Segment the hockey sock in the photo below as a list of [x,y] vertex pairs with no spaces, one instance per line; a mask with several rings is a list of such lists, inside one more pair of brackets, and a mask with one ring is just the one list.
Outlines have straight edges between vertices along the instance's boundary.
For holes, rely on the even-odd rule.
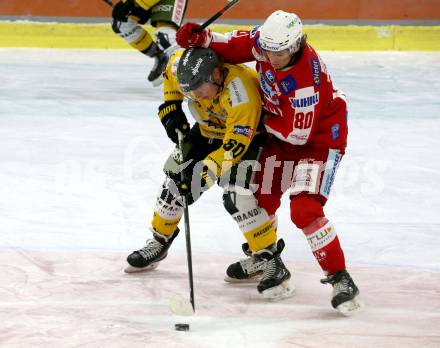
[[162,186],[156,201],[152,223],[153,229],[158,233],[162,235],[168,236],[172,234],[177,228],[177,226],[183,214],[183,208],[178,198],[175,197],[170,191],[168,187],[170,183],[170,179],[166,179]]
[[276,231],[273,226],[270,219],[263,224],[255,228],[244,233],[244,235],[248,243],[250,250],[254,252],[265,249],[277,242],[277,236]]
[[306,236],[313,253],[325,274],[333,274],[340,271],[345,270],[345,261],[344,254],[340,246],[340,244],[333,225],[324,217],[322,217],[317,219],[308,226],[303,229],[303,231]]

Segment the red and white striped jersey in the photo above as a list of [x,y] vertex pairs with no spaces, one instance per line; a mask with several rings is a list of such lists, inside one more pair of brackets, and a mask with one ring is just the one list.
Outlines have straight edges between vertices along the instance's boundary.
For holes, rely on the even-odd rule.
[[252,31],[242,30],[232,32],[225,35],[214,33],[210,47],[216,51],[227,63],[240,63],[256,61],[256,67],[259,77],[259,83],[264,95],[264,107],[269,114],[265,120],[266,130],[280,139],[293,145],[308,145],[338,149],[343,153],[346,146],[347,132],[347,111],[345,99],[345,95],[334,87],[325,65],[314,49],[308,43],[292,67],[277,72],[266,58],[259,44],[259,27],[255,27]]

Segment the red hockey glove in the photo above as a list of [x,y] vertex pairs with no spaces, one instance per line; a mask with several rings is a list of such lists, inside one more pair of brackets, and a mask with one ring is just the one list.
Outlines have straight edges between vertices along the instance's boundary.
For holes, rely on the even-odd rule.
[[198,32],[194,32],[201,26],[196,23],[186,23],[177,31],[176,36],[176,40],[179,45],[183,48],[187,48],[191,46],[203,47],[207,48],[212,40],[212,34],[211,30],[206,28]]

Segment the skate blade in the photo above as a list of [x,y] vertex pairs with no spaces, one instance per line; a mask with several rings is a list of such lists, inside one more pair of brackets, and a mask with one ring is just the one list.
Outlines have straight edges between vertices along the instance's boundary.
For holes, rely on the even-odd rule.
[[347,301],[341,304],[336,308],[342,315],[347,316],[351,316],[356,314],[362,312],[365,307],[365,306],[364,302],[359,299],[357,295],[356,297],[353,298],[353,300]]
[[157,262],[155,263],[153,263],[145,267],[134,267],[130,265],[127,266],[124,270],[125,273],[138,273],[145,272],[153,270],[157,268],[159,263]]
[[264,299],[271,301],[275,301],[284,299],[293,296],[295,291],[295,287],[291,284],[290,283],[288,279],[281,284],[277,286],[263,291],[262,294]]
[[258,283],[261,279],[261,275],[259,275],[252,277],[244,279],[242,279],[232,278],[226,275],[224,279],[225,282],[239,284],[253,284]]

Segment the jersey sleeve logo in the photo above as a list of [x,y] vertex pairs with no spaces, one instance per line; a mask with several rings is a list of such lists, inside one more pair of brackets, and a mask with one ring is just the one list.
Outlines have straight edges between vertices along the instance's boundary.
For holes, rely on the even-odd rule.
[[290,75],[289,74],[286,78],[282,79],[279,83],[281,90],[281,91],[284,95],[288,95],[289,94],[297,88],[297,84],[294,78]]
[[235,78],[229,83],[227,88],[229,89],[230,93],[230,95],[231,107],[235,107],[241,104],[244,104],[249,102],[248,96],[245,88],[242,81],[238,77],[236,78]]
[[267,70],[266,73],[266,77],[270,84],[273,84],[275,80],[275,78],[271,70]]
[[185,10],[186,5],[186,1],[184,0],[178,0],[174,2],[174,7],[172,16],[172,20],[175,24],[180,25],[182,22]]
[[249,126],[234,125],[233,134],[242,135],[246,136],[248,138],[252,138],[253,132],[252,128]]
[[320,80],[321,68],[320,63],[318,59],[313,59],[311,60],[312,70],[312,75],[315,87],[316,86],[320,86]]
[[337,140],[340,136],[340,127],[339,123],[337,123],[331,126],[331,128],[332,136],[333,140]]
[[[266,79],[265,74],[263,72],[262,66],[260,66],[258,71],[260,87],[267,98],[273,103],[277,105],[279,105],[278,95],[276,90],[270,85]],[[276,87],[275,83],[273,86]]]

